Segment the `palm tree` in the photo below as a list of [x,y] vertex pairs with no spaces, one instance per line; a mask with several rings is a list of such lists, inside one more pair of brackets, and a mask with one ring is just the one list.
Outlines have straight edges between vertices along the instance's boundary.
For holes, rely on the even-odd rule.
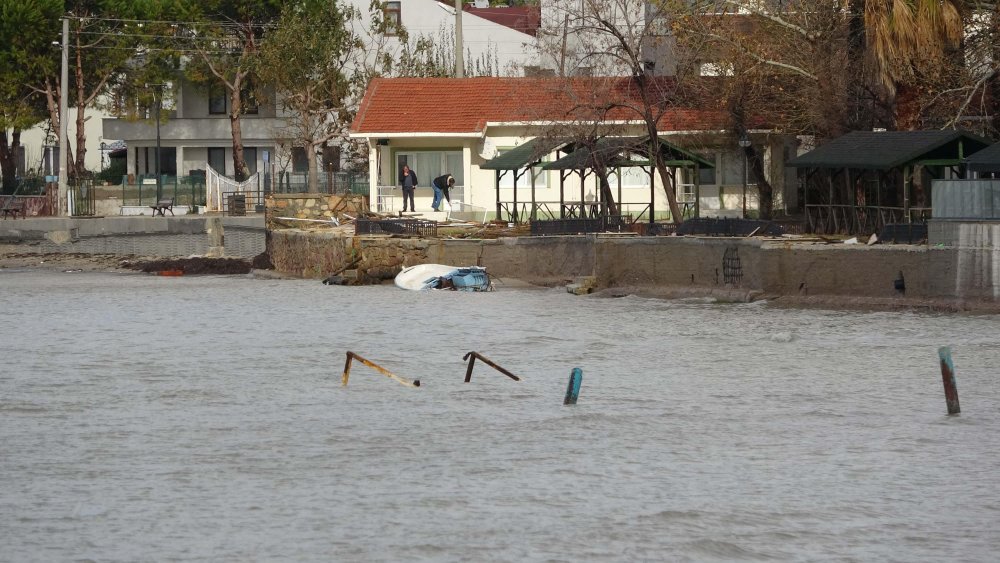
[[954,62],[962,39],[964,4],[963,0],[864,0],[864,20],[867,56],[876,85],[882,88],[885,99],[891,105],[896,128],[902,130],[914,130],[920,127],[920,103],[923,86],[929,78],[937,76],[941,69]]

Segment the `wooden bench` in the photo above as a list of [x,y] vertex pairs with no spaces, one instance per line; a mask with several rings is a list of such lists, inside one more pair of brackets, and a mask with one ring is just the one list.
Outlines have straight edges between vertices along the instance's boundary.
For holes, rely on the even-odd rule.
[[170,211],[172,217],[174,214],[172,210],[173,202],[175,200],[171,199],[164,199],[160,200],[155,204],[150,206],[153,210],[153,214],[154,218],[158,213],[161,216],[165,216],[165,211]]
[[15,199],[11,196],[6,202],[2,210],[4,221],[9,216],[13,215],[14,219],[16,219],[19,212],[23,218],[26,218],[25,201]]

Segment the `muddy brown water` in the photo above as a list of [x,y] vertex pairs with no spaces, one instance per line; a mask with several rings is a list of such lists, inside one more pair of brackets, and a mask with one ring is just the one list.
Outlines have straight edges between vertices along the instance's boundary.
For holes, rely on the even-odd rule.
[[[244,276],[162,277],[133,273],[76,273],[0,270],[0,336],[3,342],[0,402],[0,560],[337,561],[456,560],[539,561],[677,560],[992,561],[1000,549],[1000,384],[1000,316],[772,309],[760,304],[722,305],[703,300],[575,297],[557,289],[500,289],[495,293],[405,292],[391,286],[333,287],[314,281],[252,279]],[[936,347],[951,344],[963,414],[947,417]],[[355,362],[347,388],[340,385],[346,350],[354,351],[399,375],[423,382],[419,389],[406,388]],[[517,383],[479,362],[466,385],[464,353],[475,350],[523,378]],[[562,401],[571,368],[584,370],[579,404],[565,407]]]

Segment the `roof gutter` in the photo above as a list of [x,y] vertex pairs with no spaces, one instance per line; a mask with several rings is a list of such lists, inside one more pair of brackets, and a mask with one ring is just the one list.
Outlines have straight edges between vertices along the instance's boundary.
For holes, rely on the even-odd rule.
[[365,132],[363,133],[353,132],[349,134],[349,138],[415,138],[469,138],[478,139],[484,135],[480,132],[466,132],[458,133],[452,132],[448,133],[442,132]]

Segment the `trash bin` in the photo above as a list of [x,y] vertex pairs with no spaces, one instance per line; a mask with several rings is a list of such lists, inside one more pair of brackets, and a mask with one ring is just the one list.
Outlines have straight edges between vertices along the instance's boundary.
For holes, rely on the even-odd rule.
[[246,216],[246,195],[235,194],[228,197],[228,208],[230,216]]

